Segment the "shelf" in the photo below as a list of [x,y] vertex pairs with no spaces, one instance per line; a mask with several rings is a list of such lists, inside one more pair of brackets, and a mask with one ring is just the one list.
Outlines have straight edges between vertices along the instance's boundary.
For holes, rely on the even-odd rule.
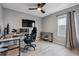
[[18,51],[19,53],[19,48],[15,48],[17,49],[9,50],[6,56],[18,56],[19,55]]
[[17,45],[13,45],[15,46],[10,46],[7,48],[2,48],[1,47],[0,52],[3,52],[15,49],[19,48],[19,46]]
[[[0,52],[2,55],[4,52],[6,57],[7,55],[16,56],[14,55],[19,56],[20,54],[20,38],[18,37],[16,38],[10,38],[5,40],[4,38],[4,40],[0,40],[0,42],[8,43],[7,44],[6,43],[4,47],[1,45],[2,48]],[[13,46],[12,42],[16,41],[15,40],[17,41],[17,39],[19,43],[18,44],[14,44]],[[9,46],[8,42],[10,42],[11,41],[11,44]],[[16,42],[16,43],[17,43],[18,42]],[[6,48],[6,49],[5,50],[5,48]],[[18,49],[18,50],[17,51],[17,49]],[[12,52],[11,53],[11,51],[12,51]],[[12,54],[13,55],[11,55],[11,54]]]
[[14,46],[9,46],[8,49],[10,50],[14,49],[19,48],[19,45],[12,45]]
[[48,40],[50,38],[44,38],[42,39],[47,39]]
[[4,52],[5,51],[9,49],[7,48],[0,48],[0,52]]

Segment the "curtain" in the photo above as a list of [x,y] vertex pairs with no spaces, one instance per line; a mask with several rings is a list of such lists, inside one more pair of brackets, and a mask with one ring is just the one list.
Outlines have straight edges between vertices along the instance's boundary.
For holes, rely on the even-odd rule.
[[66,24],[67,22],[66,29],[66,46],[67,48],[71,48],[72,49],[77,47],[77,40],[76,33],[75,22],[74,11],[70,12],[68,12],[67,15],[67,20]]

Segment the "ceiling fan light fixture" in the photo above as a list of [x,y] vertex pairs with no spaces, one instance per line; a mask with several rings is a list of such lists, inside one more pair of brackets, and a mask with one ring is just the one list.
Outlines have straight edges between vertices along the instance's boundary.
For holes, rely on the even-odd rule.
[[43,7],[46,3],[38,3],[36,8],[29,8],[29,10],[37,10],[44,14],[46,12],[42,9]]
[[42,8],[37,8],[38,11],[42,10],[40,9]]

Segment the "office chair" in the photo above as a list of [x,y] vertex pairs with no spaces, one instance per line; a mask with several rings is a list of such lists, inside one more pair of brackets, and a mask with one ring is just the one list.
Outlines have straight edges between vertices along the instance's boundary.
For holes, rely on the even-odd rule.
[[[25,45],[24,49],[27,49],[30,47],[33,47],[35,51],[36,44],[32,44],[33,41],[34,43],[36,39],[37,29],[38,28],[34,27],[30,35],[26,34],[25,36],[27,37],[24,38],[24,42],[28,45]],[[27,47],[28,48],[26,48],[26,47]]]

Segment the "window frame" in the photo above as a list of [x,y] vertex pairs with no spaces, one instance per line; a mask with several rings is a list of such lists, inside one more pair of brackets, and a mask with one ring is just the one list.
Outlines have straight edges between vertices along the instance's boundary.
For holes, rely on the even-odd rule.
[[66,37],[66,24],[65,27],[65,31],[64,35],[59,33],[59,25],[58,21],[60,17],[62,17],[60,18],[66,17],[66,23],[67,21],[67,14],[63,14],[58,16],[57,17],[57,36],[62,37]]

